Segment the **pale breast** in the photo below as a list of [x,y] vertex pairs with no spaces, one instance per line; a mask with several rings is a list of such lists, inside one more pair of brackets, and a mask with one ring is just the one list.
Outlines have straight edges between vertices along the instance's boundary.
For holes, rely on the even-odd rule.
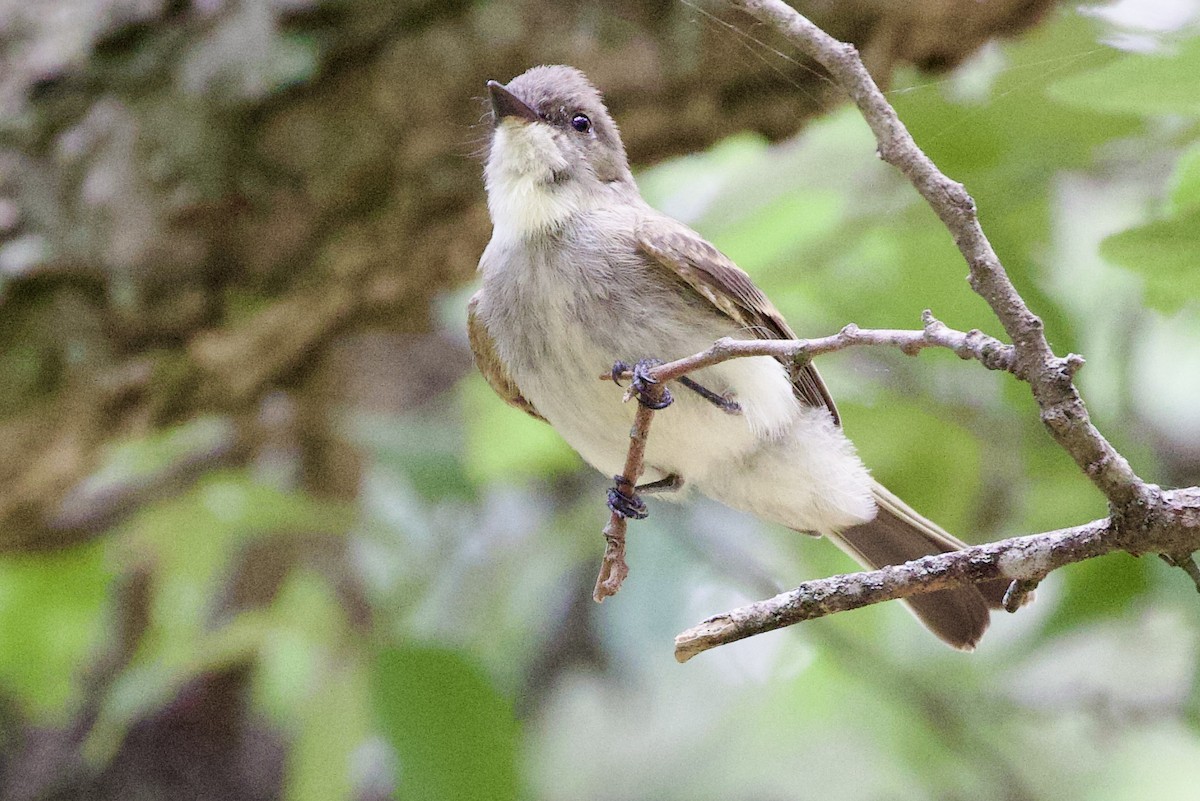
[[[631,363],[641,358],[676,359],[705,349],[718,337],[736,334],[730,321],[682,292],[678,283],[658,269],[646,265],[630,243],[604,236],[583,221],[534,247],[521,237],[494,237],[482,261],[486,302],[479,311],[523,394],[587,461],[610,476],[622,469],[636,402],[622,403],[623,390],[599,378],[617,359]],[[733,417],[680,385],[671,387],[677,402],[656,416],[647,451],[648,479],[671,473],[700,478],[715,463],[752,449],[758,438],[784,431],[798,409],[785,369],[774,359],[758,358],[733,361],[696,374],[695,378],[717,393],[732,392],[745,413]]]

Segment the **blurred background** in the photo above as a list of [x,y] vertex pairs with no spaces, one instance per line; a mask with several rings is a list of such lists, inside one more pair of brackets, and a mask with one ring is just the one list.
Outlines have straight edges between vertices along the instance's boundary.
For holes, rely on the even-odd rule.
[[[708,615],[853,566],[833,548],[701,501],[680,506],[651,501],[651,517],[630,527],[631,576],[620,595],[598,606],[589,598],[602,547],[605,478],[584,467],[551,430],[499,402],[469,364],[464,306],[489,229],[477,156],[486,144],[484,84],[544,62],[578,65],[606,92],[650,202],[695,226],[753,275],[802,335],[828,335],[845,325],[916,328],[926,307],[951,326],[1000,334],[946,232],[898,174],[879,162],[866,126],[826,78],[762,26],[711,1],[3,0],[0,4],[0,799],[497,799],[732,799],[1192,799],[1200,783],[1199,608],[1192,582],[1153,559],[1116,555],[1057,571],[1023,612],[999,619],[974,655],[946,650],[894,603],[844,614],[718,649],[681,666],[672,657],[672,636]],[[1095,420],[1145,479],[1165,485],[1200,484],[1200,6],[1195,0],[808,2],[796,4],[835,35],[855,42],[922,147],[975,195],[986,231],[1058,350],[1088,357],[1079,381]],[[1082,523],[1106,514],[1102,497],[1045,435],[1026,387],[945,354],[852,351],[820,360],[848,431],[880,480],[960,537],[977,542]]]

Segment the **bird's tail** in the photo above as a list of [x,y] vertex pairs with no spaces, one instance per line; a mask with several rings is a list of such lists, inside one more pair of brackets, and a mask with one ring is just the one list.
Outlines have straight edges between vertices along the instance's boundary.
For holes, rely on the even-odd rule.
[[[869,522],[847,528],[830,537],[836,544],[864,566],[874,569],[889,565],[896,565],[928,555],[959,550],[967,546],[915,511],[880,484],[874,481],[872,491],[878,510],[877,516]],[[1002,580],[937,591],[907,598],[905,602],[918,619],[935,635],[958,650],[973,650],[989,624],[989,608],[1000,608],[1008,582]]]

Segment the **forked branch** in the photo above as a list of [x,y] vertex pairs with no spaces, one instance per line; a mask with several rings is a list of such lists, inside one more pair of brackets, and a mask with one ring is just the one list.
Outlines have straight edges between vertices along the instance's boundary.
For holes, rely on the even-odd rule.
[[[913,355],[926,347],[948,347],[964,359],[975,359],[990,369],[1006,370],[1029,385],[1049,433],[1109,500],[1110,517],[1072,528],[1027,536],[924,558],[898,566],[808,582],[790,592],[710,618],[676,638],[676,656],[681,662],[708,648],[809,619],[862,606],[984,580],[1012,579],[1012,609],[1030,588],[1059,566],[1117,551],[1161,554],[1196,573],[1190,554],[1200,549],[1200,487],[1166,492],[1143,481],[1093,425],[1073,379],[1083,360],[1076,355],[1056,356],[1046,340],[1042,321],[1031,311],[1013,285],[979,223],[974,202],[961,185],[942,174],[918,146],[874,82],[852,45],[835,40],[780,0],[728,0],[730,4],[781,32],[803,53],[821,64],[857,105],[876,138],[879,156],[905,175],[946,226],[968,265],[970,285],[988,303],[1012,342],[1010,346],[975,331],[965,333],[947,329],[926,312],[922,331],[861,330],[852,325],[831,336],[813,340],[775,341],[722,339],[705,352],[654,368],[652,377],[663,382],[735,357],[773,355],[801,360],[853,346],[888,345]],[[650,411],[639,413],[641,438],[631,442],[630,462],[640,466]]]

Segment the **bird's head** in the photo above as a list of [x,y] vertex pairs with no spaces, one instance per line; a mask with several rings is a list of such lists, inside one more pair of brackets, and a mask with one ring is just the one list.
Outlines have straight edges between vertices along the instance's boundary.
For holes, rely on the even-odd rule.
[[558,224],[591,201],[607,196],[613,184],[634,185],[618,130],[598,92],[581,72],[568,66],[541,66],[530,69],[505,85],[490,80],[488,84],[494,127],[485,173],[490,209],[495,225],[513,225],[520,233],[532,233]]

